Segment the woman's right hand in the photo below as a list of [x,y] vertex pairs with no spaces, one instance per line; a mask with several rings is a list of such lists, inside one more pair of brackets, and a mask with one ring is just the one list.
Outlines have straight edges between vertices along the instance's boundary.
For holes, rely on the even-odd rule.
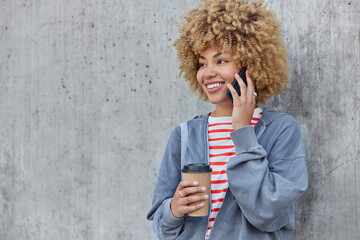
[[182,218],[186,213],[190,213],[196,210],[201,208],[205,204],[201,203],[192,206],[188,205],[190,204],[204,200],[209,198],[209,195],[203,195],[203,194],[195,196],[188,196],[195,193],[200,193],[204,192],[207,188],[200,186],[198,186],[198,182],[194,181],[184,180],[179,183],[172,200],[170,205],[173,215],[178,218]]

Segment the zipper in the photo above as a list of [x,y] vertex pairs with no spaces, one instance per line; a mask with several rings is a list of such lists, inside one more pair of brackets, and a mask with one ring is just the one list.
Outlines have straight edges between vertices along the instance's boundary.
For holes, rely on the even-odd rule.
[[[207,164],[210,165],[209,152],[209,148],[208,131],[208,119],[210,114],[209,113],[206,119],[204,128],[205,134],[204,132],[205,138],[206,148],[205,152],[205,156],[207,160]],[[209,240],[209,237],[206,236],[207,232],[207,228],[210,214],[211,210],[211,184],[210,186],[209,204],[209,207],[207,219],[205,226],[205,233],[204,231],[205,240]]]
[[204,136],[205,134],[205,139],[206,147],[205,154],[207,161],[208,166],[209,164],[209,148],[208,133],[208,119],[210,114],[208,114],[207,118],[206,118],[204,130],[205,131]]

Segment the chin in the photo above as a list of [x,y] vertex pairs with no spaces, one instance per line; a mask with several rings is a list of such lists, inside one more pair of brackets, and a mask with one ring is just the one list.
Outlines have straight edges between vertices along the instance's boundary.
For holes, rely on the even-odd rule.
[[213,104],[229,104],[233,105],[232,104],[229,98],[227,96],[224,98],[220,98],[208,97],[210,103],[211,102]]

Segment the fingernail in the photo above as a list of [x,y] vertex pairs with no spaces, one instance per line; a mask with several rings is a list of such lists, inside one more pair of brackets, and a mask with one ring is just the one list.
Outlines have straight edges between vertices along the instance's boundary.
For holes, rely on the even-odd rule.
[[207,189],[204,187],[202,187],[201,190],[204,191]]
[[210,197],[208,195],[204,195],[204,199],[208,199]]
[[240,75],[237,73],[234,75],[238,77]]
[[202,206],[200,207],[204,206],[204,203],[200,203],[199,206]]
[[230,86],[230,83],[228,83],[227,86]]
[[198,182],[196,181],[193,182],[194,185],[198,185]]

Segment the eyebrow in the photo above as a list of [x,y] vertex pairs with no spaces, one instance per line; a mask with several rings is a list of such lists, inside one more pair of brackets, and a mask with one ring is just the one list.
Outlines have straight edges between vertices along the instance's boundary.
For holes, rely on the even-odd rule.
[[[221,55],[223,54],[220,52],[216,54],[212,57],[215,58],[216,58],[220,56]],[[198,57],[200,58],[203,59],[207,59],[203,56]]]

